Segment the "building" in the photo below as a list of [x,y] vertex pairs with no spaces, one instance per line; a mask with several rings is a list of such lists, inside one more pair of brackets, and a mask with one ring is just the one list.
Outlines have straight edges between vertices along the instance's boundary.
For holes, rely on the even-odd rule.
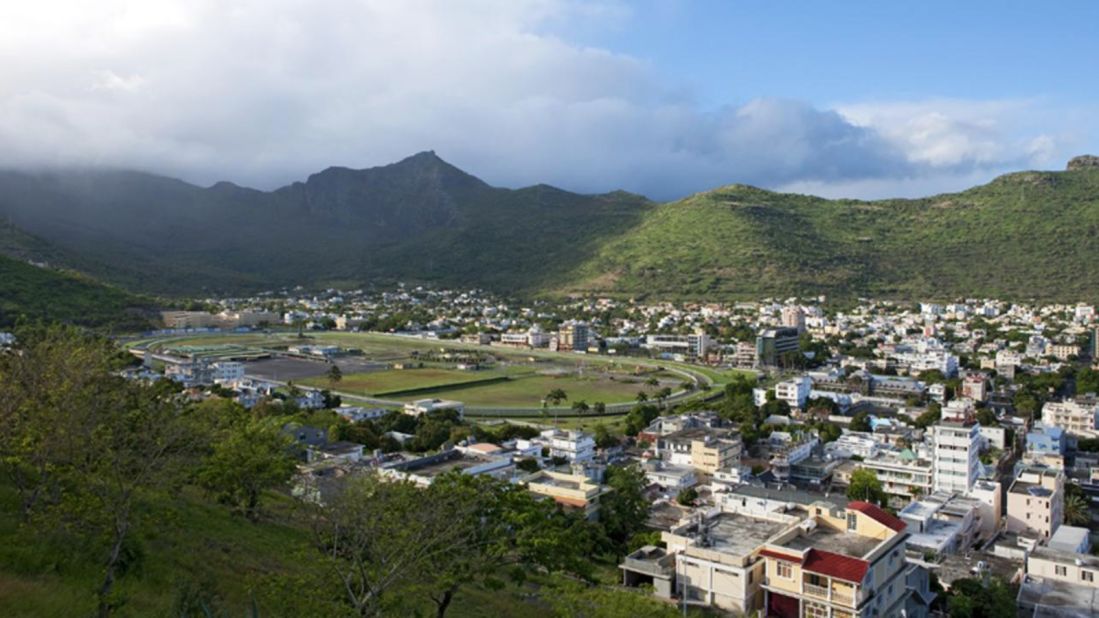
[[173,329],[204,328],[212,328],[218,325],[218,318],[213,314],[203,311],[161,311],[161,318],[166,328]]
[[1026,459],[1039,460],[1052,456],[1059,459],[1064,457],[1067,451],[1067,434],[1062,428],[1055,426],[1049,426],[1042,423],[1035,423],[1031,431],[1026,434],[1026,440],[1024,456]]
[[651,483],[659,486],[672,493],[676,493],[694,486],[697,482],[695,469],[689,465],[677,464],[661,460],[649,460],[643,464],[642,468],[647,480]]
[[906,523],[910,536],[906,544],[910,549],[925,553],[929,552],[941,556],[969,550],[978,540],[993,537],[996,529],[994,525],[982,522],[983,516],[992,516],[991,509],[985,510],[980,500],[955,494],[936,493],[908,504],[899,513],[899,517]]
[[244,379],[245,368],[243,363],[234,361],[220,361],[213,364],[211,368],[213,382],[220,385],[230,386],[234,386]]
[[508,480],[514,475],[515,466],[510,456],[489,456],[451,448],[436,454],[387,464],[382,467],[381,472],[383,477],[399,480],[408,480],[420,486],[430,485],[436,477],[455,471],[469,475],[488,475],[501,480]]
[[1073,344],[1054,344],[1048,347],[1047,352],[1056,358],[1061,361],[1066,361],[1078,357],[1081,351],[1080,346]]
[[695,358],[702,358],[713,344],[713,340],[704,332],[700,330],[692,334],[682,335],[653,334],[647,335],[643,347],[651,350],[681,353],[686,357]]
[[799,334],[806,332],[806,325],[805,314],[801,307],[796,305],[787,305],[782,308],[781,317],[783,327],[796,329]]
[[857,456],[864,460],[875,458],[882,449],[882,445],[870,432],[855,432],[843,429],[843,434],[836,440],[825,444],[825,453],[837,458],[846,459]]
[[1073,553],[1087,554],[1091,552],[1090,530],[1087,528],[1068,525],[1061,525],[1048,541],[1047,546],[1052,549]]
[[784,401],[789,405],[791,409],[804,409],[806,403],[809,397],[812,386],[812,380],[807,376],[799,376],[780,382],[775,385],[775,396],[777,400]]
[[752,367],[756,365],[756,345],[749,341],[741,341],[736,344],[733,357],[734,364],[739,367]]
[[1084,396],[1058,402],[1049,401],[1044,404],[1042,410],[1042,421],[1045,425],[1059,427],[1069,433],[1077,436],[1090,438],[1099,436],[1099,400],[1093,397]]
[[881,483],[884,492],[899,503],[905,504],[915,496],[929,495],[933,492],[934,482],[934,465],[932,461],[920,458],[914,451],[907,449],[898,452],[884,451],[876,457],[859,462],[856,466],[873,471]]
[[739,461],[743,446],[739,434],[729,429],[705,427],[692,427],[661,436],[655,442],[655,453],[672,464],[689,466],[701,472],[713,474],[720,470],[726,470],[736,465]]
[[813,505],[807,519],[764,544],[759,554],[765,558],[764,607],[766,615],[778,618],[900,616],[926,615],[929,602],[933,596],[924,584],[911,589],[909,581],[919,580],[921,567],[908,564],[905,557],[905,545],[908,535],[904,521],[869,503],[852,501],[845,509],[830,509],[825,505]]
[[550,457],[566,459],[569,463],[581,463],[593,461],[595,448],[594,437],[590,434],[576,430],[549,429],[541,432],[542,439],[549,452]]
[[570,322],[563,325],[559,328],[557,342],[558,350],[584,351],[588,350],[589,346],[590,332],[587,324],[580,322]]
[[1038,465],[1029,465],[1021,469],[1009,488],[1007,494],[1007,530],[1011,532],[1029,532],[1049,540],[1063,520],[1064,504],[1064,473],[1059,469]]
[[961,397],[969,399],[978,402],[982,402],[988,397],[988,383],[987,379],[983,374],[977,373],[969,373],[963,380],[961,386]]
[[405,404],[403,409],[404,413],[413,416],[419,416],[430,413],[451,410],[456,411],[460,419],[464,414],[464,404],[458,401],[435,399],[420,399]]
[[599,500],[608,490],[601,485],[592,481],[584,475],[570,474],[546,470],[541,470],[523,478],[521,482],[527,486],[528,491],[539,496],[549,497],[564,507],[580,511],[589,519],[594,519],[598,517]]
[[796,328],[776,328],[762,331],[756,338],[755,366],[768,367],[779,366],[786,355],[797,353],[799,349],[799,334]]
[[972,489],[978,477],[980,470],[979,454],[980,450],[980,425],[970,418],[962,421],[943,421],[931,427],[932,451],[932,462],[934,466],[934,490],[951,493],[965,493]]
[[1048,616],[1079,617],[1099,615],[1099,558],[1089,554],[1066,551],[1047,547],[1037,547],[1026,556],[1026,573],[1022,580],[1017,598],[1018,607],[1029,616]]

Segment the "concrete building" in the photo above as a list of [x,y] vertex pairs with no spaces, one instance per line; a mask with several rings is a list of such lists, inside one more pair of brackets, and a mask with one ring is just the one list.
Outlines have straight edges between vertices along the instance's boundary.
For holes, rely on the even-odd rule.
[[430,485],[437,476],[456,471],[469,475],[488,475],[501,480],[509,480],[513,475],[516,467],[510,456],[492,456],[482,455],[467,451],[463,452],[457,449],[449,449],[439,453],[384,465],[380,470],[383,477],[399,480],[408,480],[420,486]]
[[1039,465],[1030,465],[1021,469],[1009,488],[1007,494],[1007,530],[1011,532],[1027,532],[1035,534],[1044,539],[1048,539],[1052,536],[1063,521],[1064,503],[1064,474],[1061,470]]
[[244,379],[245,368],[243,363],[234,361],[220,361],[213,364],[211,368],[213,381],[217,384],[227,386],[234,386]]
[[713,344],[713,340],[703,331],[685,335],[651,334],[647,336],[643,347],[649,350],[680,353],[689,358],[702,358]]
[[673,494],[692,487],[698,483],[694,468],[688,465],[678,464],[660,460],[649,460],[643,464],[642,469],[648,481],[663,488]]
[[785,356],[799,351],[799,334],[796,328],[776,328],[762,331],[757,337],[756,342],[755,366],[768,367],[778,366]]
[[574,351],[585,351],[589,348],[590,342],[590,333],[588,325],[582,322],[570,322],[562,325],[559,329],[557,338],[558,350],[565,351],[569,350]]
[[805,314],[801,307],[796,305],[787,305],[782,308],[781,317],[783,327],[796,329],[799,334],[806,332],[806,323]]
[[777,400],[784,401],[789,405],[792,410],[804,409],[812,388],[812,380],[806,375],[794,377],[783,381],[775,385],[775,396]]
[[525,484],[531,493],[550,498],[564,507],[581,511],[589,520],[598,518],[599,503],[600,497],[607,493],[608,489],[582,475],[562,473],[548,470],[541,470],[521,479],[521,483]]
[[1059,427],[1069,433],[1077,436],[1090,438],[1099,436],[1099,400],[1093,397],[1079,397],[1057,402],[1051,401],[1044,404],[1042,410],[1042,421],[1045,425]]
[[1017,599],[1021,615],[1051,617],[1087,617],[1099,615],[1099,558],[1089,554],[1064,551],[1048,547],[1036,547],[1026,558],[1026,573],[1021,583]]
[[764,607],[767,616],[779,618],[824,617],[915,616],[926,615],[928,604],[933,597],[925,583],[911,588],[909,584],[922,578],[912,570],[923,568],[907,563],[905,557],[906,523],[877,507],[864,502],[850,502],[845,509],[828,509],[823,505],[811,507],[809,518],[767,542],[758,554],[765,558]]
[[965,493],[972,489],[979,475],[980,425],[971,419],[960,421],[943,421],[931,427],[932,443],[932,460],[934,467],[934,490],[952,493]]
[[969,399],[978,402],[982,402],[988,397],[988,382],[985,374],[975,373],[971,373],[966,376],[961,385],[961,397]]
[[549,456],[563,458],[570,463],[583,463],[592,461],[594,457],[595,446],[594,437],[590,434],[577,430],[550,429],[541,432],[541,438],[549,450]]
[[934,485],[934,465],[932,461],[920,458],[914,451],[906,449],[898,452],[886,451],[871,459],[867,459],[857,464],[858,467],[872,470],[880,481],[884,492],[900,503],[907,503],[914,496],[931,495]]
[[675,432],[659,437],[655,443],[655,452],[670,463],[689,466],[707,474],[713,474],[720,470],[726,470],[736,465],[739,461],[743,446],[739,434],[731,429],[703,427],[694,427]]

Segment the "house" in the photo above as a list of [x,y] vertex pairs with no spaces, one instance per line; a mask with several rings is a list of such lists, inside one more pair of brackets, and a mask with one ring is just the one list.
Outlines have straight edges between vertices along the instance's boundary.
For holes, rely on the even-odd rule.
[[694,468],[690,466],[672,463],[661,460],[649,460],[643,464],[642,469],[648,481],[663,488],[671,493],[676,493],[694,486],[697,482]]
[[1020,585],[1017,600],[1020,611],[1032,616],[1053,616],[1078,617],[1099,615],[1099,558],[1089,554],[1066,551],[1049,547],[1037,547],[1026,558],[1026,573]]
[[546,470],[542,470],[521,478],[519,482],[526,485],[528,491],[536,495],[550,498],[563,507],[580,511],[589,519],[596,519],[598,515],[600,498],[611,490],[582,475],[564,473]]
[[656,454],[673,464],[691,466],[701,472],[712,474],[719,470],[728,469],[738,463],[742,450],[742,442],[738,433],[731,429],[701,426],[683,429],[657,438],[654,447]]
[[583,462],[589,462],[594,458],[595,444],[593,435],[577,430],[550,429],[541,432],[542,441],[549,449],[549,456],[562,458],[570,463]]
[[510,456],[495,457],[469,453],[452,448],[438,453],[383,465],[381,471],[382,475],[387,478],[411,481],[420,486],[430,485],[436,477],[454,471],[469,475],[486,475],[506,481],[512,477],[515,469],[514,462]]

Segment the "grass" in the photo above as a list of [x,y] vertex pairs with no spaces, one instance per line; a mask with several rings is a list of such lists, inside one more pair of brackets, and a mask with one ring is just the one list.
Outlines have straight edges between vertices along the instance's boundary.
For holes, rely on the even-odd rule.
[[[176,495],[159,497],[142,505],[142,518],[138,536],[143,557],[135,570],[123,576],[118,585],[126,600],[116,615],[120,617],[170,616],[182,590],[199,588],[214,599],[215,608],[228,616],[247,616],[254,598],[262,617],[319,615],[304,608],[288,609],[283,594],[296,595],[314,579],[309,531],[294,522],[294,500],[273,493],[265,498],[266,517],[256,525],[230,513],[195,490],[188,489]],[[8,618],[90,616],[95,608],[94,591],[101,578],[96,553],[54,533],[32,532],[20,526],[15,515],[16,499],[10,487],[0,483],[0,615]],[[546,605],[530,597],[531,590],[510,585],[496,592],[466,586],[457,595],[450,615],[462,617],[485,615],[510,616],[549,616]],[[289,592],[278,593],[277,581],[290,582]]]
[[[453,386],[507,376],[508,372],[499,370],[487,370],[469,371],[453,369],[427,367],[399,370],[388,370],[344,375],[335,388],[342,392],[367,395],[382,395],[411,389]],[[326,375],[300,380],[301,384],[328,389],[329,383]]]
[[599,401],[606,403],[619,403],[633,400],[639,390],[652,391],[642,383],[631,383],[598,377],[556,376],[537,375],[519,378],[500,383],[449,389],[444,393],[447,398],[456,399],[472,406],[495,407],[539,408],[543,397],[552,390],[560,388],[566,392],[568,399],[563,405],[582,400],[590,404]]

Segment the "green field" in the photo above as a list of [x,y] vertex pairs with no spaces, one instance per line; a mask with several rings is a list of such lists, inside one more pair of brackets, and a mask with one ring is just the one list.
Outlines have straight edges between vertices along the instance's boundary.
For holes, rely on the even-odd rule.
[[[472,351],[496,357],[499,361],[494,367],[475,371],[459,370],[445,363],[431,362],[420,368],[345,374],[334,390],[344,394],[407,401],[431,396],[458,400],[473,408],[541,408],[544,395],[555,389],[563,389],[569,397],[560,407],[568,408],[575,401],[600,402],[609,404],[632,402],[643,389],[650,397],[664,386],[679,392],[679,385],[688,378],[679,372],[686,372],[718,390],[738,371],[715,369],[668,361],[551,352],[546,350],[522,350],[480,346],[452,341],[427,340],[372,333],[327,332],[313,333],[300,340],[294,333],[202,335],[138,342],[162,350],[218,349],[222,346],[236,346],[254,351],[280,349],[295,344],[321,344],[361,350],[365,359],[384,363],[417,361],[424,352],[453,351]],[[301,379],[300,384],[321,388],[332,387],[325,375]],[[644,383],[650,377],[657,377],[659,384],[652,387]],[[484,383],[504,376],[510,377],[508,381]],[[403,392],[428,388],[425,392]]]

